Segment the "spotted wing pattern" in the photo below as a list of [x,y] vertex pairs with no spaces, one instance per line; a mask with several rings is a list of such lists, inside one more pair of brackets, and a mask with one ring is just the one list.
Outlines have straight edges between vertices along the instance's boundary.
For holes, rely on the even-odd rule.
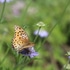
[[33,47],[34,45],[34,43],[30,42],[28,37],[25,31],[26,30],[24,30],[20,27],[16,25],[15,26],[15,32],[13,40],[13,46],[15,50],[19,52],[23,50],[25,48]]

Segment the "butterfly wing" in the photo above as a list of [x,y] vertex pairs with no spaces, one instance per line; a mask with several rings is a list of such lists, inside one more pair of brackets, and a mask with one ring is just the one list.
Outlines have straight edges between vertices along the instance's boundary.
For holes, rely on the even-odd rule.
[[15,50],[20,51],[24,49],[24,48],[33,47],[34,45],[34,43],[30,42],[28,37],[26,33],[21,27],[17,26],[15,26],[15,34],[13,40],[13,45],[14,49],[17,49]]

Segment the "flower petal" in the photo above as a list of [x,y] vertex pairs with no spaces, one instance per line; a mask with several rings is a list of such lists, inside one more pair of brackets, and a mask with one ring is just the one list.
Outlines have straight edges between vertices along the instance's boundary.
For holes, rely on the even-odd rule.
[[35,53],[34,47],[32,47],[28,48],[23,50],[24,51],[18,52],[24,55],[25,56],[30,56],[28,57],[32,58],[39,55],[36,51]]
[[40,27],[42,26],[46,26],[45,25],[44,23],[40,21],[40,23],[39,21],[36,25]]
[[29,54],[30,58],[32,58],[39,55],[37,52],[31,52],[33,53]]
[[48,36],[48,32],[44,30],[40,30],[39,33],[39,35],[38,32],[38,31],[37,29],[34,33],[36,36],[37,34],[41,37],[44,38],[42,37],[47,37]]

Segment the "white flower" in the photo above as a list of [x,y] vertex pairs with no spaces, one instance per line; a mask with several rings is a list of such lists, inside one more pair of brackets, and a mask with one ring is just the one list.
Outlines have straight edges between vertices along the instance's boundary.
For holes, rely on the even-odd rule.
[[[4,0],[0,0],[1,3],[4,3],[6,1]],[[7,4],[8,3],[13,0],[6,0]]]
[[47,37],[48,36],[48,32],[44,30],[40,30],[39,33],[39,34],[38,33],[38,30],[37,30],[33,33],[36,35],[38,34],[39,36],[42,37]]
[[70,57],[70,52],[68,52],[67,53]]
[[70,70],[70,64],[66,64],[65,66],[64,64],[64,68],[67,70]]
[[43,26],[44,26],[46,25],[42,22],[38,22],[36,25],[40,27]]

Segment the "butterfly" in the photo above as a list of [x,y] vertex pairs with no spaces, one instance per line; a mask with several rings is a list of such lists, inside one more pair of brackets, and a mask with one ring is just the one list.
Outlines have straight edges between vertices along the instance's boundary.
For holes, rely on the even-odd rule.
[[30,41],[27,34],[24,29],[23,29],[19,26],[15,25],[15,32],[14,37],[12,42],[13,48],[18,52],[22,52],[25,48],[27,51],[27,48],[34,47],[34,43],[32,42],[30,42]]

